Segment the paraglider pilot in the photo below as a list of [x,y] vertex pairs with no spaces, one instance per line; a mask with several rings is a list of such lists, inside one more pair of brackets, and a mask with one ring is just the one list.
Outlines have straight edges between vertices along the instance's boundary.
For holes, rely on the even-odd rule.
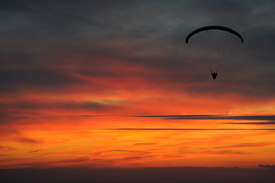
[[217,72],[215,72],[211,71],[211,74],[213,78],[213,80],[215,80],[217,76]]

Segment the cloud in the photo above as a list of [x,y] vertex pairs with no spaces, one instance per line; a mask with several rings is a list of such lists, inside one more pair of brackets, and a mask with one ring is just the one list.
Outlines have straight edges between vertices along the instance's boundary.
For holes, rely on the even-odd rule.
[[270,164],[264,165],[261,164],[257,167],[264,168],[271,170],[275,170],[275,165],[268,165]]
[[275,122],[236,122],[234,123],[223,123],[226,124],[233,124],[248,125],[275,125]]
[[15,162],[24,161],[28,159],[26,158],[12,157],[11,154],[3,154],[5,155],[1,154],[2,157],[5,157],[3,158],[2,159],[1,157],[0,162],[6,162],[17,161]]
[[43,91],[41,90],[52,91],[64,90],[64,87],[69,85],[76,84],[84,83],[84,81],[80,79],[72,77],[62,73],[51,70],[39,69],[19,69],[21,70],[16,70],[0,71],[0,77],[2,78],[6,78],[0,81],[0,85],[3,87],[2,94],[9,92],[16,92],[15,89],[25,90],[29,89],[30,90]]
[[196,119],[205,120],[210,120],[208,119],[217,120],[229,120],[227,119],[234,120],[271,120],[275,120],[275,115],[266,115],[244,116],[231,116],[213,115],[151,115],[149,116],[134,116],[136,117],[153,118],[163,118],[181,120],[187,119],[188,120],[193,119],[198,120]]
[[108,128],[110,129],[106,128],[108,129],[102,129],[105,130],[110,130],[127,131],[232,131],[246,130],[250,130],[269,131],[269,130],[271,131],[275,130],[275,129],[271,128],[260,128],[256,129],[240,128],[218,128],[214,129],[208,128],[210,129],[204,128]]
[[13,151],[18,149],[13,147],[8,146],[4,146],[0,145],[1,152],[2,151]]
[[65,159],[53,162],[55,163],[53,164],[56,164],[63,163],[61,164],[66,163],[64,164],[76,163],[88,161],[90,159],[87,157],[81,157],[79,158],[69,159]]
[[44,148],[40,148],[38,149],[37,149],[29,151],[29,153],[34,153],[44,150]]
[[110,101],[106,100],[107,101],[98,101],[92,102],[86,101],[80,102],[82,101],[52,101],[48,103],[49,102],[34,103],[30,103],[26,102],[15,104],[14,108],[15,107],[23,109],[59,109],[76,110],[80,109],[93,110],[100,110],[104,109],[104,110],[112,108],[119,107],[119,106],[115,104],[111,104],[114,102]]
[[[46,99],[36,100],[28,99],[24,101],[24,99],[18,99],[13,102],[9,100],[9,103],[4,103],[0,104],[0,106],[5,106],[0,113],[1,124],[8,123],[38,123],[44,120],[55,119],[57,120],[62,118],[66,118],[70,120],[77,118],[84,118],[97,117],[101,114],[107,114],[107,111],[113,111],[120,110],[128,105],[126,101],[117,99],[118,100],[92,100],[88,101],[84,100],[60,100]],[[89,113],[95,113],[98,115],[78,115],[78,112],[83,112],[85,111]],[[47,115],[38,115],[42,111],[47,111]],[[71,115],[67,115],[63,116],[62,113],[68,114],[66,113],[71,110]],[[57,113],[58,110],[60,113],[56,115],[49,115],[49,113]]]
[[273,142],[260,142],[258,143],[242,143],[233,145],[223,146],[217,147],[214,149],[223,149],[238,148],[257,148],[262,147],[273,146],[275,143]]
[[137,117],[154,118],[161,118],[176,119],[214,119],[218,117],[219,116],[213,115],[154,115],[150,116],[134,116]]
[[184,152],[186,151],[180,152],[183,154],[189,156],[187,155],[192,155],[194,154],[208,156],[206,155],[210,155],[227,156],[234,156],[247,155],[251,155],[255,153],[249,152],[245,152],[233,150],[217,150],[213,149],[215,150],[206,150],[194,152]]
[[147,155],[152,153],[150,152],[136,150],[124,150],[120,149],[119,151],[119,149],[117,150],[113,149],[115,150],[110,150],[107,152],[115,152],[124,153],[137,154],[142,156]]
[[244,152],[240,151],[224,150],[220,150],[218,151],[213,151],[208,153],[210,154],[225,155],[250,155],[255,153]]
[[21,137],[15,137],[13,140],[13,141],[25,144],[31,144],[36,145],[37,144],[41,144],[41,140],[31,139],[33,138]]
[[141,146],[139,145],[143,146],[144,145],[146,146],[149,145],[147,146],[156,145],[159,143],[136,143],[133,145]]
[[[0,76],[6,79],[2,80],[2,92],[6,93],[18,91],[18,85],[20,90],[28,89],[43,92],[50,92],[83,91],[86,85],[86,91],[103,92],[109,93],[114,90],[120,92],[123,85],[129,92],[129,88],[137,89],[152,86],[167,90],[168,86],[170,90],[181,92],[183,88],[187,92],[199,94],[211,92],[222,94],[229,92],[247,96],[254,95],[261,97],[272,97],[274,89],[272,76],[273,74],[272,67],[265,66],[262,70],[251,72],[260,64],[256,59],[248,58],[238,63],[239,67],[245,66],[246,69],[234,68],[228,68],[233,74],[224,75],[223,80],[214,84],[215,88],[213,92],[213,84],[208,84],[204,74],[209,72],[188,58],[188,49],[183,40],[187,33],[201,25],[225,22],[244,33],[247,40],[253,40],[256,45],[247,47],[243,50],[253,53],[261,47],[262,51],[267,51],[266,46],[258,46],[260,41],[264,43],[269,40],[273,40],[273,31],[269,31],[268,36],[264,37],[270,28],[256,26],[252,27],[242,23],[249,17],[255,18],[254,9],[258,8],[266,10],[266,6],[250,3],[229,1],[214,1],[210,3],[198,1],[183,1],[161,2],[153,1],[141,3],[137,1],[129,2],[120,1],[112,2],[108,1],[76,2],[71,1],[59,2],[26,1],[18,3],[4,3],[3,8],[6,14],[7,20],[3,22],[5,29],[5,49],[1,55],[6,55],[5,61],[1,61],[2,65],[12,64],[22,65],[26,68],[0,72]],[[139,83],[148,83],[148,86],[140,85],[129,85],[124,78],[138,78]],[[96,79],[92,83],[74,76],[75,72]],[[143,70],[151,70],[151,72],[135,72],[131,75],[126,71],[138,66]],[[258,59],[270,60],[273,56],[272,51],[268,51],[262,59],[263,54],[258,54]],[[44,69],[57,64],[61,71],[54,68]],[[64,72],[68,66],[75,68],[73,73],[70,69]],[[271,49],[273,41],[269,41],[267,47]],[[109,83],[122,83],[119,87]],[[259,9],[257,16],[264,16]],[[113,70],[106,71],[108,66],[112,66]],[[261,79],[264,74],[269,79]],[[221,11],[224,16],[217,16]],[[34,70],[33,66],[42,68]],[[236,78],[231,75],[242,75]],[[159,71],[152,73],[152,69]],[[241,69],[243,73],[236,73]],[[119,69],[119,74],[114,71]],[[271,60],[266,64],[272,64]],[[110,82],[104,83],[111,78]],[[21,30],[19,35],[17,30]],[[126,67],[121,66],[125,63]],[[248,41],[247,45],[251,45]]]

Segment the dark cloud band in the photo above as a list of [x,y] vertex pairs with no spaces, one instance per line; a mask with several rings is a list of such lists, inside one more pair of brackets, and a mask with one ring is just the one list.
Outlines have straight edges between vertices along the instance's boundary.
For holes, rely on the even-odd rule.
[[226,128],[216,129],[198,128],[110,128],[108,129],[103,129],[106,130],[110,130],[127,131],[240,131],[244,130],[249,131],[257,130],[262,131],[271,131],[275,130],[274,128],[261,128],[257,129],[241,128]]

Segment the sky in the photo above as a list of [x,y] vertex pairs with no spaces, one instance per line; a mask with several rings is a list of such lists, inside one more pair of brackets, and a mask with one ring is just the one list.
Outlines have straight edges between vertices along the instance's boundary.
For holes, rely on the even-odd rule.
[[[271,0],[223,0],[190,0],[128,1],[124,0],[108,1],[37,0],[13,1],[1,0],[0,10],[0,169],[49,168],[152,168],[185,167],[264,168],[275,165],[275,61],[274,43],[275,39],[275,3]],[[216,25],[228,27],[242,35],[244,42],[226,56],[218,73],[217,79],[213,80],[210,73],[199,53],[190,44],[186,44],[185,39],[189,33],[201,27]]]

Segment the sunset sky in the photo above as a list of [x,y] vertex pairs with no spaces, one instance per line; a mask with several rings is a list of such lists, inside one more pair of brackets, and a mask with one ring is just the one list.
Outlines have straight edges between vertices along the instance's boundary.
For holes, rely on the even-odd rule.
[[[62,0],[24,0],[4,1],[0,4],[0,165],[0,169],[29,168],[114,168],[187,167],[261,168],[275,165],[275,26],[275,5],[274,0],[253,1],[249,0],[176,0],[143,1],[125,0],[84,1]],[[201,62],[197,52],[185,43],[186,36],[195,29],[209,25],[219,25],[232,28],[241,34],[245,40],[224,61],[216,80],[212,79],[209,69]]]

